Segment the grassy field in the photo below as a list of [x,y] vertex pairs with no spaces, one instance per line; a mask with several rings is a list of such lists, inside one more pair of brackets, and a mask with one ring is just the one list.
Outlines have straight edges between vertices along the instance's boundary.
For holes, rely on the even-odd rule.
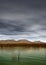
[[3,58],[1,59],[0,57],[0,65],[46,65],[46,58],[41,58],[35,57],[31,57],[29,58],[19,58],[19,62],[17,59],[12,60],[14,59],[10,60],[5,59],[7,58]]
[[[9,49],[5,50],[7,49],[3,49],[1,50],[0,48],[0,65],[46,65],[46,47],[45,49],[43,48],[29,48],[25,49],[19,48],[18,47],[13,49]],[[20,52],[19,53],[19,51],[20,51]]]

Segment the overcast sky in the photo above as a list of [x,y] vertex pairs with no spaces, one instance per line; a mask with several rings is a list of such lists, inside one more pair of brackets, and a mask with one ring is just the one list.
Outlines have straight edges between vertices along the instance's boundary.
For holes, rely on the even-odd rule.
[[21,39],[26,39],[34,41],[35,40],[36,41],[40,41],[38,40],[42,41],[46,41],[46,0],[0,0],[0,39],[18,39],[16,40]]

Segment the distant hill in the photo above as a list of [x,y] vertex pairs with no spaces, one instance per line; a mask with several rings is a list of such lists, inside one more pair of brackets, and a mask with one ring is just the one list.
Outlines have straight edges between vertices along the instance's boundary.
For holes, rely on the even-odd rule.
[[32,42],[29,41],[24,39],[16,41],[19,43],[24,43],[28,44]]
[[40,41],[36,41],[32,42],[24,39],[22,39],[17,41],[15,40],[0,40],[0,47],[9,47],[22,46],[27,46],[30,47],[28,46],[33,47],[46,47],[46,43]]

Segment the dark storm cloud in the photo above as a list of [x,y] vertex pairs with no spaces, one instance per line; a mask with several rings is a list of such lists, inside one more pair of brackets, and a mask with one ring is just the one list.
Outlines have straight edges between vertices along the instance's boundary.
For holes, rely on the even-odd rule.
[[[4,20],[0,20],[0,31],[3,30],[3,32],[0,32],[0,34],[9,34],[7,35],[11,34],[16,35],[21,33],[21,34],[25,33],[26,34],[25,32],[29,32],[29,34],[35,33],[39,33],[39,31],[45,31],[46,33],[46,26],[42,25],[42,23],[40,24],[39,22],[38,25],[35,21],[34,23],[34,20],[31,19],[26,21],[23,21],[23,24],[22,21],[19,21],[13,20],[14,21],[10,20],[6,20],[2,19]],[[44,21],[44,23],[45,23],[45,22]]]
[[[9,9],[10,7],[15,7],[15,6],[18,6],[19,7],[19,6],[22,7],[23,6],[23,7],[27,7],[27,8],[29,7],[30,8],[31,7],[31,8],[45,8],[46,7],[46,0],[43,1],[43,0],[0,0],[0,5],[4,7],[4,6],[6,7],[6,6],[9,6]],[[5,5],[7,5],[5,6]],[[10,6],[9,5],[10,5]]]
[[[2,20],[1,18],[0,23],[0,31],[2,30],[5,31],[1,33],[1,32],[0,33],[1,35],[2,33],[5,34],[13,34],[11,33],[15,34],[13,33],[18,34],[20,33],[18,32],[24,33],[22,32],[29,32],[31,30],[28,31],[27,28],[31,26],[30,22],[26,22],[20,23],[23,21],[18,21],[14,20],[16,21],[12,20],[14,21],[10,20],[3,20],[5,19]],[[31,32],[33,32],[32,30]],[[27,24],[26,25],[26,23],[27,23]],[[6,30],[7,30],[7,31],[6,32]],[[6,33],[4,33],[4,32],[5,32]]]
[[0,0],[0,35],[24,35],[22,34],[27,35],[30,37],[30,36],[36,38],[42,38],[40,37],[45,38],[46,38],[45,35],[46,37],[46,0]]
[[[5,32],[5,34],[11,34],[13,33],[13,35],[15,31],[15,35],[16,34],[19,34],[17,33],[16,32],[24,32],[25,31],[24,26],[23,24],[17,24],[14,20],[12,25],[12,21],[8,20],[0,20],[0,31],[1,31],[1,30],[5,31],[4,32],[3,31],[2,33],[0,32],[0,33],[1,35],[3,32],[4,35],[4,33]],[[8,22],[7,23],[7,21],[8,21]],[[15,23],[14,24],[14,22],[15,22]],[[7,31],[6,32],[6,30],[7,30]],[[13,32],[12,32],[12,31],[13,31]]]

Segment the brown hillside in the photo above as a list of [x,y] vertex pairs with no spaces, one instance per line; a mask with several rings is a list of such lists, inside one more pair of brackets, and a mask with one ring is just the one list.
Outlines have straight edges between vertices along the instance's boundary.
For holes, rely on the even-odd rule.
[[0,40],[0,47],[10,47],[23,46],[27,46],[30,47],[28,46],[33,47],[46,47],[46,43],[38,41],[33,42],[23,39],[21,40],[16,41],[14,40]]

